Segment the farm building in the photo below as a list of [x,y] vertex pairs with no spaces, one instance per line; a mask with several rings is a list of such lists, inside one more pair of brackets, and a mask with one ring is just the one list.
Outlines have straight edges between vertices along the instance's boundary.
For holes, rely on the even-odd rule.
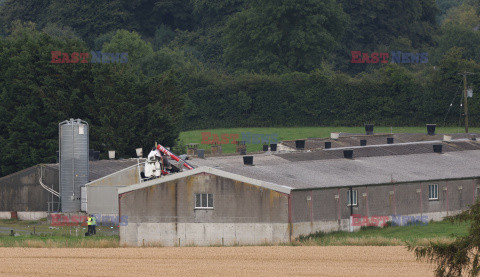
[[[34,166],[12,174],[0,178],[0,211],[35,212],[43,212],[38,214],[45,218],[46,212],[54,212],[59,210],[59,199],[43,188],[40,184],[41,179],[44,185],[58,192],[59,190],[59,163],[56,164],[47,164]],[[128,159],[124,160],[95,160],[90,162],[89,180],[92,181],[101,179],[113,173],[115,173],[138,163],[137,159]]]
[[[313,147],[309,150],[286,153],[253,155],[253,165],[245,165],[241,156],[227,156],[193,159],[196,169],[118,189],[119,197],[119,212],[123,222],[120,227],[120,242],[129,245],[156,244],[167,245],[226,245],[288,242],[297,237],[319,231],[350,230],[351,216],[370,217],[400,215],[415,215],[437,220],[465,209],[474,202],[480,191],[480,146],[476,141],[460,138],[444,142],[435,140],[372,145],[343,148],[340,140],[332,142],[338,147],[330,149],[320,149]],[[347,160],[344,156],[344,150],[353,150],[353,158]],[[374,136],[369,141],[384,140],[381,136]],[[442,153],[433,153],[440,143]],[[306,142],[305,148],[315,142]],[[354,141],[359,138],[348,137]]]

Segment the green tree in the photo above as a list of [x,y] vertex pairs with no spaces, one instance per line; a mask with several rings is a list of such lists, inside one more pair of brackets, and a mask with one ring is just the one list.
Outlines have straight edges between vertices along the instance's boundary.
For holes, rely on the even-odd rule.
[[[141,39],[137,33],[124,30],[118,30],[109,42],[104,43],[103,52],[129,52],[128,63],[121,63],[93,64],[92,69],[94,89],[94,95],[89,104],[91,108],[90,113],[92,121],[92,135],[96,148],[105,151],[114,149],[123,157],[130,157],[135,155],[135,148],[139,147],[150,148],[156,141],[167,146],[173,146],[179,134],[181,124],[183,100],[178,91],[178,85],[174,75],[169,74],[169,68],[165,67],[162,72],[154,73],[155,70],[150,71],[146,65],[151,65],[151,58],[158,58],[159,53],[154,53],[150,44]],[[144,72],[151,72],[150,76],[145,75]],[[163,55],[168,57],[168,53]]]
[[439,9],[439,17],[440,21],[443,21],[445,18],[449,10],[456,7],[460,5],[465,1],[463,0],[437,0],[437,5]]
[[0,27],[3,34],[7,34],[11,32],[13,27],[11,24],[16,21],[19,20],[23,22],[33,22],[37,23],[39,19],[44,13],[45,9],[51,4],[52,0],[6,0],[4,4],[0,7]]
[[300,71],[307,72],[319,66],[324,59],[338,46],[338,41],[342,36],[347,18],[340,5],[333,0],[305,0],[301,1],[289,0],[279,1],[268,0],[264,1],[247,1],[247,8],[231,17],[227,22],[224,33],[224,56],[227,63],[234,69],[240,68],[257,72],[274,73],[279,73],[291,71]]
[[112,53],[128,53],[128,60],[129,64],[140,64],[144,60],[152,56],[154,52],[152,47],[150,43],[145,42],[138,33],[134,32],[130,32],[126,30],[118,30],[113,36],[109,42],[104,42],[102,50],[103,52]]
[[435,276],[461,276],[466,273],[470,276],[478,276],[480,272],[480,202],[478,201],[467,210],[455,216],[448,218],[452,223],[459,222],[470,222],[471,224],[468,231],[468,235],[464,236],[458,237],[451,243],[437,242],[432,242],[427,246],[419,246],[409,245],[408,249],[414,252],[417,258],[421,260],[425,260],[436,264]]
[[148,149],[156,141],[166,146],[174,146],[180,130],[182,114],[183,99],[179,93],[175,78],[167,73],[148,78],[137,72],[135,68],[125,65],[100,64],[93,67],[94,79],[94,97],[89,106],[91,106],[92,130],[93,145],[104,152],[108,150],[116,150],[121,157],[131,157],[135,155],[135,148],[142,147]]
[[413,49],[420,49],[434,45],[434,34],[436,33],[437,25],[436,18],[438,11],[435,0],[407,0],[403,1],[391,0],[339,0],[345,12],[349,15],[350,21],[345,34],[341,43],[342,47],[337,53],[336,62],[342,70],[352,73],[358,73],[367,69],[368,64],[351,64],[351,51],[374,52],[389,52],[402,49],[395,49],[399,41],[402,41]]
[[149,37],[153,37],[156,30],[159,26],[164,25],[174,30],[178,29],[183,30],[192,30],[195,25],[195,21],[192,15],[192,6],[189,1],[181,0],[158,0],[154,1],[150,0],[130,0],[128,1],[123,1],[124,10],[129,14],[128,22],[128,26],[145,36]]
[[0,10],[0,21],[4,33],[8,33],[11,28],[11,23],[15,20],[28,21],[36,23],[39,29],[42,29],[50,23],[55,23],[61,26],[68,26],[77,34],[90,45],[97,36],[119,28],[124,28],[127,20],[130,14],[125,10],[121,1],[67,0],[22,0],[18,1],[14,0],[8,0]]
[[237,12],[239,12],[244,5],[244,0],[190,0],[191,4],[193,7],[193,14],[197,19],[203,27],[207,27],[225,23],[226,19],[231,15]]
[[0,69],[0,107],[2,132],[0,150],[0,175],[5,175],[32,165],[42,162],[55,162],[55,152],[58,148],[58,122],[73,117],[86,118],[86,114],[81,103],[91,90],[87,64],[59,64],[51,63],[51,51],[60,51],[69,53],[86,51],[85,43],[77,39],[68,39],[53,38],[35,30],[33,24],[23,25],[15,21],[13,33],[2,42],[3,46],[1,52],[0,61],[2,65]]
[[441,27],[438,34],[438,46],[431,51],[432,55],[431,59],[433,63],[438,63],[449,50],[455,47],[462,48],[462,56],[465,58],[475,60],[478,64],[480,61],[480,53],[477,49],[480,42],[480,31],[477,30],[480,26],[480,18],[476,13],[474,7],[465,4],[451,10]]
[[107,1],[85,0],[52,0],[51,4],[47,7],[45,14],[40,22],[40,26],[44,26],[49,22],[54,22],[64,26],[69,26],[84,40],[91,46],[94,39],[100,35],[116,29],[125,28],[125,22],[129,14],[124,10],[121,1]]

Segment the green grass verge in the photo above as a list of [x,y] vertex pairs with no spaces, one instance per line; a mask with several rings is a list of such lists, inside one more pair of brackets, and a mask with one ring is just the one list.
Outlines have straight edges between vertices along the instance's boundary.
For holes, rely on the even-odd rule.
[[0,247],[19,247],[42,248],[110,248],[119,247],[119,239],[118,235],[108,236],[95,236],[87,237],[79,236],[79,237],[67,235],[49,235],[43,234],[41,235],[25,235],[17,237],[5,235],[0,235]]
[[[0,247],[22,247],[45,248],[61,248],[65,247],[74,248],[100,248],[119,247],[118,227],[114,226],[97,226],[97,234],[94,236],[85,237],[84,234],[87,230],[86,226],[50,226],[46,220],[32,221],[28,221],[10,220],[0,220]],[[12,230],[14,235],[10,235]]]
[[295,243],[299,245],[320,245],[324,246],[335,245],[364,245],[377,246],[400,245],[406,245],[407,242],[416,245],[427,245],[431,240],[449,242],[454,240],[456,236],[462,236],[467,235],[468,231],[469,223],[461,223],[459,224],[444,220],[439,222],[432,222],[423,226],[418,225],[387,227],[383,228],[375,227],[367,227],[363,228],[359,231],[351,233],[347,232],[318,233],[299,238]]
[[[249,132],[253,134],[277,134],[278,141],[288,140],[329,137],[331,132],[360,133],[365,133],[364,127],[287,127],[283,128],[234,128],[199,130],[180,132],[180,142],[183,146],[189,143],[201,143],[202,141],[202,132],[209,132],[221,136],[221,134],[239,134],[240,138],[242,133]],[[426,133],[426,126],[414,127],[383,127],[375,126],[375,133]],[[462,127],[437,127],[436,132],[439,133],[461,133],[465,131]],[[222,149],[223,153],[235,153],[235,145],[229,144],[223,144]],[[250,152],[262,151],[262,144],[249,144],[246,149]],[[200,144],[199,148],[206,150],[206,154],[210,149],[210,145],[204,144]],[[480,132],[480,128],[470,128],[469,132],[476,133]]]

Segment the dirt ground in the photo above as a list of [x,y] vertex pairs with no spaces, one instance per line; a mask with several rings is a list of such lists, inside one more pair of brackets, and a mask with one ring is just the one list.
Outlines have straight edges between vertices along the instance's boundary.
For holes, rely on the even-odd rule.
[[401,246],[389,247],[335,246],[328,247],[308,246],[286,247],[193,247],[171,248],[122,248],[80,249],[56,248],[0,248],[0,276],[161,276],[185,276],[189,275],[200,276],[283,276],[288,275],[335,276],[433,276],[433,265],[416,261],[413,254]]

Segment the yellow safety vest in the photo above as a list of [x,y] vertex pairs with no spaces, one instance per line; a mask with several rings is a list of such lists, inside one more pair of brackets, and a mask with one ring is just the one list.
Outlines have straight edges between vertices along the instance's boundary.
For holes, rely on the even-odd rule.
[[96,227],[96,219],[94,216],[92,219],[92,225],[95,225]]
[[90,217],[88,217],[87,223],[89,226],[92,225],[92,218]]

